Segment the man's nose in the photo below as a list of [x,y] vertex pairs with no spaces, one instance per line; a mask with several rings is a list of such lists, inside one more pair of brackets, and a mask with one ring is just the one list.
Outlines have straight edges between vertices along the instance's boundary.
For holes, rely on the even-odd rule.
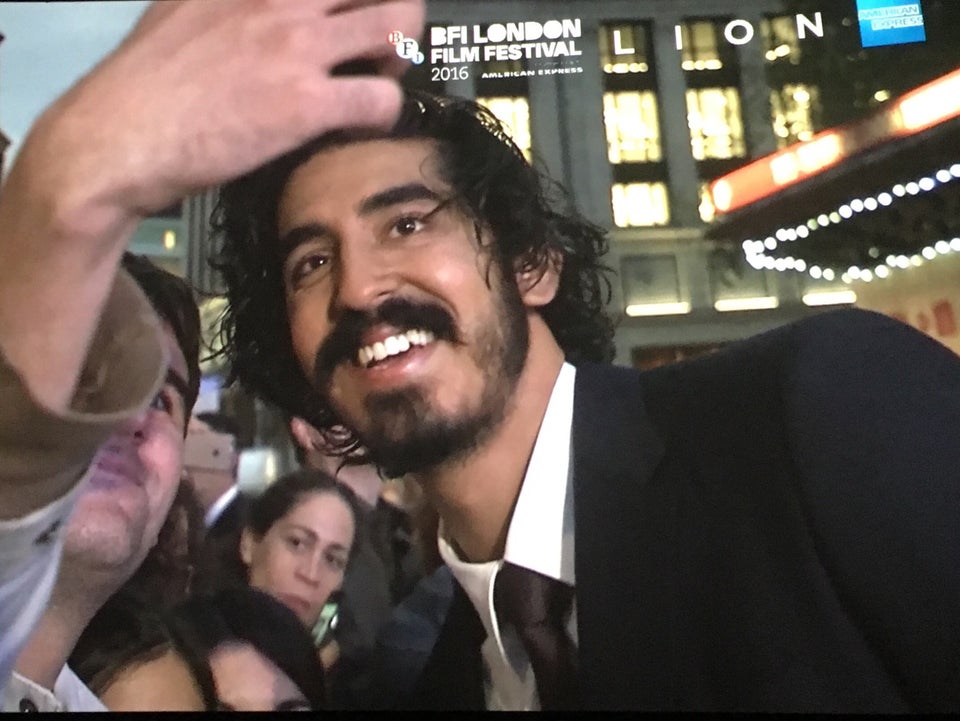
[[118,429],[117,433],[121,435],[134,437],[141,440],[145,437],[145,430],[147,425],[149,414],[149,408],[138,411],[126,418]]
[[331,314],[335,315],[345,310],[368,310],[376,307],[387,297],[394,293],[400,284],[396,270],[387,253],[381,252],[376,243],[368,241],[359,243],[344,243],[341,251],[335,280],[334,297],[331,306]]

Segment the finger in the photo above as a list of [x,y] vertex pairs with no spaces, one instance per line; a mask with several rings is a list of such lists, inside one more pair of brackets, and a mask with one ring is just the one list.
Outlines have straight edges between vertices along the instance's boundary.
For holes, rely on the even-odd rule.
[[[327,15],[334,15],[360,8],[377,6],[391,1],[389,0],[340,0],[339,2],[335,2],[331,8],[327,11]],[[420,2],[420,0],[414,0],[414,2]]]
[[328,48],[332,54],[332,65],[338,65],[349,60],[365,58],[386,58],[397,53],[395,47],[387,38],[391,33],[400,32],[405,37],[419,37],[422,31],[424,18],[421,3],[393,0],[339,14],[328,19],[329,27],[329,37],[335,38],[337,42],[329,43]]
[[[401,57],[395,52],[376,60],[377,73],[384,76],[393,78],[400,79],[410,70],[412,65],[414,64],[412,60],[408,60]],[[421,52],[425,52],[421,47]]]
[[337,127],[365,127],[388,128],[392,126],[399,115],[402,104],[402,92],[397,82],[392,79],[374,76],[349,76],[330,80],[331,98],[319,109],[324,127],[319,130],[324,131]]

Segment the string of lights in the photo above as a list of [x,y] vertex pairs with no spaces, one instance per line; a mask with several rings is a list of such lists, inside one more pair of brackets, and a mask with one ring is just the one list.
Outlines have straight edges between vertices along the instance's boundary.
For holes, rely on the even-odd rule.
[[898,198],[923,195],[940,186],[960,180],[960,162],[935,172],[905,183],[899,183],[880,193],[852,199],[828,212],[823,213],[795,226],[782,226],[764,239],[746,239],[741,244],[747,262],[752,268],[788,272],[808,273],[812,278],[832,281],[839,277],[846,285],[855,280],[866,282],[889,277],[896,270],[919,266],[940,256],[960,251],[960,237],[943,238],[926,246],[918,253],[909,255],[889,254],[875,264],[851,265],[845,268],[828,266],[824,263],[810,264],[796,253],[781,255],[790,244],[812,238],[815,233],[831,226],[839,225],[861,214],[868,214],[894,204]]

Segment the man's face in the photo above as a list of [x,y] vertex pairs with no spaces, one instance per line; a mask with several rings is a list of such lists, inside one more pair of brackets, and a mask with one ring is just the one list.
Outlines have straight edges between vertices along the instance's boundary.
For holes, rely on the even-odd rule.
[[295,171],[281,196],[277,220],[287,308],[295,354],[306,374],[344,422],[355,430],[377,461],[393,474],[421,470],[468,453],[503,416],[526,357],[528,341],[527,308],[513,278],[504,278],[478,239],[474,223],[460,211],[437,167],[434,142],[426,140],[374,140],[323,150]]
[[117,572],[120,583],[141,564],[149,549],[153,546],[176,493],[180,478],[185,422],[185,392],[188,374],[186,361],[172,331],[164,324],[164,336],[171,360],[166,382],[146,411],[128,420],[100,449],[88,482],[81,494],[67,527],[64,554],[69,559],[83,563],[85,567]]

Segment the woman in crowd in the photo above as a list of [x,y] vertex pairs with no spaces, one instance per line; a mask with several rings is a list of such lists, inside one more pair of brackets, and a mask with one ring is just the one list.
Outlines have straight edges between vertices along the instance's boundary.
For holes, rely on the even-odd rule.
[[291,609],[308,629],[312,629],[326,620],[321,618],[326,605],[340,588],[353,546],[357,523],[356,501],[351,491],[324,472],[315,470],[300,470],[282,477],[273,483],[258,497],[248,502],[244,526],[239,537],[218,539],[216,548],[211,548],[205,571],[198,580],[204,590],[213,591],[241,584],[248,584],[269,594]]
[[292,611],[266,594],[251,588],[238,587],[210,596],[197,596],[183,603],[173,611],[172,622],[178,633],[205,656],[213,675],[220,710],[251,711],[317,710],[325,707],[324,670],[316,654],[311,635]]

